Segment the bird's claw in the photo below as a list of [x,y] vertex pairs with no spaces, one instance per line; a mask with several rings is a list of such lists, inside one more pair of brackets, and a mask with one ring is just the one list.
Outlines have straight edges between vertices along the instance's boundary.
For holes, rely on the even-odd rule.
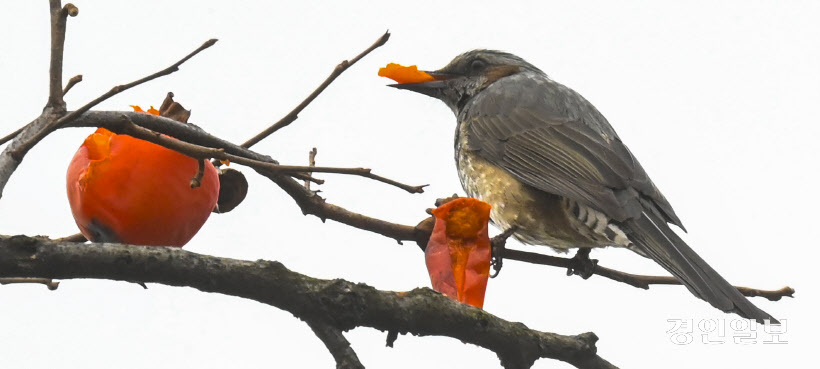
[[503,256],[507,239],[517,230],[517,226],[513,226],[491,239],[491,266],[493,271],[490,275],[491,278],[495,278],[499,274],[503,264]]
[[598,260],[589,258],[591,248],[579,248],[575,255],[571,259],[571,265],[567,271],[567,276],[577,275],[586,280],[594,274],[594,270],[597,264]]

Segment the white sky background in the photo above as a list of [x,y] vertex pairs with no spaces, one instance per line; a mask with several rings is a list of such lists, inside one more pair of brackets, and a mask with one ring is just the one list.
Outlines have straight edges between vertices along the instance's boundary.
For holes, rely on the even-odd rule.
[[[391,40],[340,77],[291,125],[253,148],[287,164],[306,164],[309,148],[318,147],[317,165],[370,167],[379,174],[410,184],[431,184],[425,193],[417,196],[367,179],[328,174],[321,193],[331,202],[368,215],[405,224],[416,224],[436,198],[462,191],[454,168],[452,145],[455,117],[442,103],[424,96],[385,87],[390,81],[375,75],[389,61],[436,70],[461,52],[475,48],[497,48],[517,54],[587,97],[608,119],[673,205],[690,232],[685,239],[731,283],[762,288],[795,287],[798,298],[773,303],[756,297],[753,303],[788,323],[787,346],[762,345],[763,331],[755,345],[735,345],[729,332],[723,345],[705,345],[697,335],[691,345],[670,344],[667,319],[736,319],[695,298],[683,287],[653,287],[648,292],[598,277],[587,280],[566,277],[564,269],[507,262],[499,278],[490,281],[485,306],[489,312],[540,330],[569,334],[595,331],[601,356],[624,368],[733,366],[760,368],[798,363],[816,341],[818,299],[816,291],[818,142],[820,59],[818,6],[788,2],[666,3],[656,2],[485,2],[331,3],[257,1],[231,7],[224,1],[76,1],[81,15],[68,21],[64,78],[83,73],[84,80],[66,96],[71,110],[112,88],[166,67],[213,36],[221,41],[185,64],[179,72],[118,95],[96,107],[100,110],[129,110],[128,104],[159,105],[168,90],[193,114],[191,120],[217,136],[239,143],[280,118],[315,88],[341,60],[354,57],[389,28]],[[149,285],[149,290],[123,282],[66,280],[55,293],[39,285],[0,286],[0,366],[7,368],[298,367],[334,368],[330,354],[304,323],[275,308],[252,301],[184,288]],[[231,213],[213,216],[185,250],[233,258],[278,260],[295,271],[322,278],[340,278],[397,291],[430,285],[421,253],[413,242],[401,246],[382,236],[305,216],[283,191],[254,172],[237,166],[251,181],[246,201]],[[64,174],[71,157],[91,128],[56,131],[30,152],[6,188],[0,206],[0,233],[61,236],[77,233],[65,195]],[[46,100],[49,40],[47,1],[3,1],[0,16],[0,136],[37,117]],[[449,338],[401,336],[393,349],[384,347],[385,333],[362,327],[346,334],[368,368],[499,367],[495,354]],[[634,273],[663,274],[661,267],[626,250],[610,249],[592,252],[602,265]],[[570,367],[560,362],[540,360],[536,368]]]

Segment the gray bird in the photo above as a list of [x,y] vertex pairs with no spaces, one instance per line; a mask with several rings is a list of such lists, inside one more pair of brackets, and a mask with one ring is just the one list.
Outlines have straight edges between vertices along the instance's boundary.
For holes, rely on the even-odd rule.
[[442,100],[456,114],[455,158],[462,186],[469,195],[492,205],[491,220],[503,230],[514,229],[513,237],[526,244],[545,245],[558,250],[612,246],[625,247],[655,261],[677,278],[696,296],[725,312],[733,312],[762,323],[764,319],[776,320],[744,297],[686,244],[667,224],[673,224],[685,230],[671,206],[601,113],[577,92],[552,80],[542,71],[515,55],[491,50],[473,50],[458,56],[442,69],[429,73],[436,79],[430,82],[397,84],[390,86],[424,94]]

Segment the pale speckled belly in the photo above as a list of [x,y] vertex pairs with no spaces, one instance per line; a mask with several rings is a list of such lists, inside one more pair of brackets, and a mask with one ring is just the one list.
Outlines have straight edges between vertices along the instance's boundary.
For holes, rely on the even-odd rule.
[[523,243],[548,246],[564,252],[568,248],[605,246],[607,243],[590,234],[589,230],[578,227],[577,220],[569,217],[566,208],[566,202],[559,196],[546,193],[535,189],[520,182],[507,172],[491,164],[460,145],[456,149],[456,158],[460,179],[464,190],[472,197],[477,198],[492,205],[491,220],[504,231],[514,225],[519,229],[513,236]]

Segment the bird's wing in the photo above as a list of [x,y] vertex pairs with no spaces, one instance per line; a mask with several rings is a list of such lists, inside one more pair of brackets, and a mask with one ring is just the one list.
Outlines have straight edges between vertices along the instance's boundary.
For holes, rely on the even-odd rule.
[[520,74],[499,80],[472,99],[462,111],[468,148],[491,163],[507,170],[523,182],[538,189],[574,200],[601,211],[617,221],[639,217],[643,209],[640,199],[649,200],[650,209],[667,221],[682,227],[681,223],[668,202],[648,177],[644,170],[605,119],[590,103],[571,89],[538,75]]

